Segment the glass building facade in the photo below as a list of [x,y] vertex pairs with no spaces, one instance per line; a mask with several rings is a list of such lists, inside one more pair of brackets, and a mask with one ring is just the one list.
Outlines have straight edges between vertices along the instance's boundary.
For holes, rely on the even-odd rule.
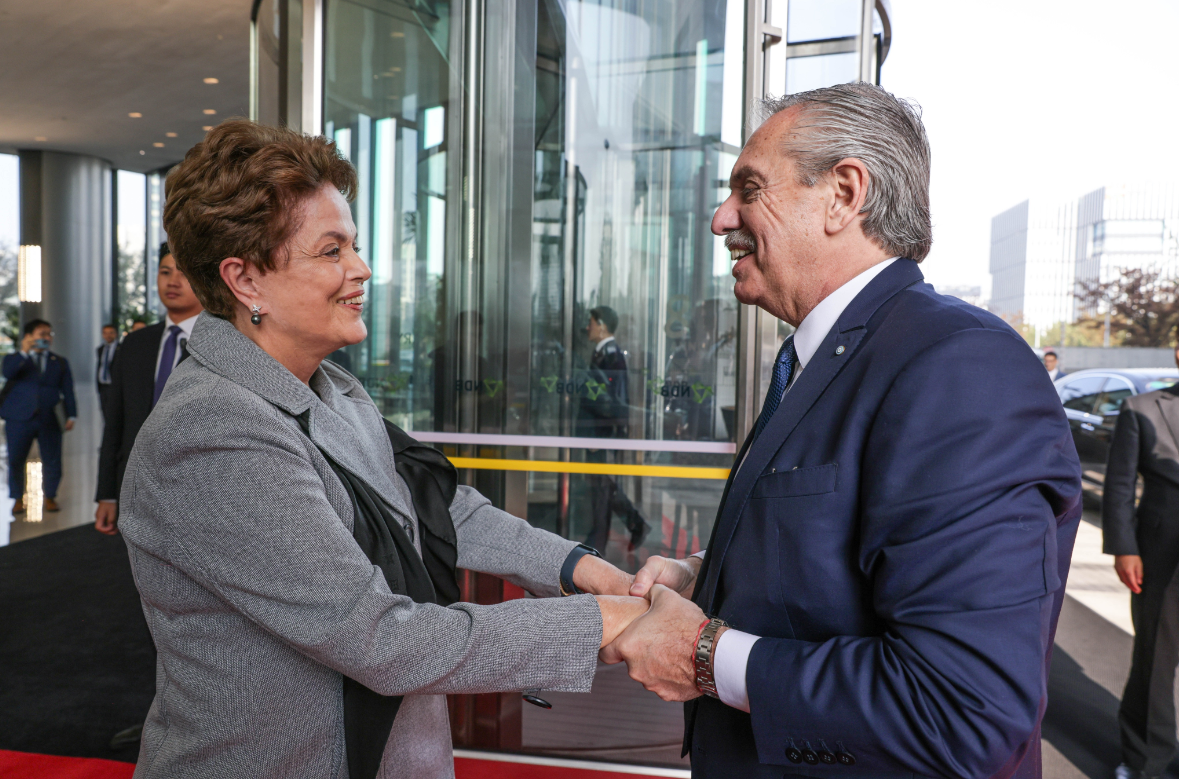
[[[448,453],[465,479],[503,508],[540,527],[595,546],[612,562],[632,572],[651,554],[684,556],[705,547],[734,453],[756,415],[782,333],[778,321],[735,302],[728,252],[709,226],[749,127],[746,107],[756,98],[860,79],[875,81],[889,44],[888,5],[881,0],[710,0],[698,3],[628,0],[260,0],[254,11],[253,117],[330,137],[358,170],[360,187],[352,208],[363,256],[372,268],[365,314],[370,337],[348,350],[347,362],[389,420]],[[648,763],[679,764],[680,707],[660,702],[624,677],[616,685],[603,673],[592,695],[565,697],[553,711],[521,711],[519,694],[454,697],[451,718],[457,746],[533,751]],[[495,578],[470,574],[463,579],[467,599],[489,603],[522,595]],[[613,330],[613,346],[601,349],[591,319]]]

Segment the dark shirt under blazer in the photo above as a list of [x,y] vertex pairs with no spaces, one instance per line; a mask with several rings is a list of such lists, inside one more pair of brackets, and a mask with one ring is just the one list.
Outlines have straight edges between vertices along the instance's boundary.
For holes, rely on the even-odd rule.
[[[760,638],[750,651],[746,674],[750,715],[707,697],[687,705],[687,742],[695,777],[869,776],[876,777],[1039,777],[1039,724],[1046,706],[1047,667],[1081,508],[1080,467],[1064,412],[1042,365],[1020,336],[994,315],[933,291],[913,260],[899,259],[876,276],[844,310],[757,440],[743,448],[726,491],[694,596],[703,609]],[[850,755],[856,764],[798,764],[788,759],[792,748],[819,756]]]

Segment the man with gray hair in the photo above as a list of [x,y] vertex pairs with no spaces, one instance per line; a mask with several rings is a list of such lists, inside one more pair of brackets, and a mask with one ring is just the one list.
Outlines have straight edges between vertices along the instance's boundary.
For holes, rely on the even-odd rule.
[[930,250],[929,147],[917,109],[874,85],[846,84],[765,102],[766,120],[750,138],[731,172],[729,197],[716,212],[712,227],[733,253],[736,297],[795,326],[778,354],[760,415],[736,458],[705,555],[680,560],[652,557],[637,575],[631,594],[648,596],[653,607],[601,653],[606,662],[627,661],[631,676],[667,700],[687,701],[685,747],[696,777],[869,776],[1040,777],[1039,724],[1045,710],[1048,661],[1081,508],[1080,467],[1062,408],[1044,370],[1024,341],[998,317],[935,292],[917,266]]

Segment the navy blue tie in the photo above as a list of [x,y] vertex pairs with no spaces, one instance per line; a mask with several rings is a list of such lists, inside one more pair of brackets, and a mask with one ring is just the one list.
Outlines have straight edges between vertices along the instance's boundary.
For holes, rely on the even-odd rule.
[[792,334],[786,338],[780,349],[774,364],[772,379],[761,412],[755,426],[754,439],[758,437],[778,408],[793,371],[796,354]]
[[172,325],[169,329],[169,335],[164,345],[156,380],[153,394],[152,407],[158,402],[175,363],[178,338],[183,331],[178,325]]

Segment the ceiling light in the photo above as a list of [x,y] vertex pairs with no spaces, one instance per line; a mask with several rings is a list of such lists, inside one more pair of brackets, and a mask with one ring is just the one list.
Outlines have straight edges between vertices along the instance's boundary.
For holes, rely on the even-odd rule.
[[153,142],[153,147],[159,148],[163,148],[165,144],[161,142]]
[[208,132],[212,130],[214,126],[203,126],[202,129],[203,131]]
[[208,77],[203,79],[204,84],[215,84],[219,83],[219,79],[212,77]]
[[174,132],[166,132],[165,135],[169,138],[174,138],[178,137],[178,134]]
[[33,140],[40,142],[44,142],[48,140],[47,137],[43,136],[36,136]]
[[42,266],[41,261],[41,247],[37,245],[20,245],[18,252],[18,297],[21,302],[40,303],[42,298],[41,279]]
[[142,113],[138,112],[131,112],[127,115],[131,118],[142,118]]
[[139,154],[141,155],[145,155],[145,151],[143,150],[139,150]]
[[395,31],[391,33],[391,38],[405,38],[405,33],[401,31]]
[[216,110],[214,109],[204,109],[203,112],[206,115],[212,115],[216,114]]

